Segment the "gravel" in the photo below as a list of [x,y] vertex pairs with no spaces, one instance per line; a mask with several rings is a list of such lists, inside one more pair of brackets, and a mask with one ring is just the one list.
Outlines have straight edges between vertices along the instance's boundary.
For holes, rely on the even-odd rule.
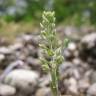
[[[15,42],[12,44],[11,44],[7,41],[5,39],[0,41],[1,42],[0,45],[0,96],[50,96],[52,95],[49,87],[50,83],[50,77],[49,73],[44,72],[41,67],[40,60],[39,62],[39,57],[42,56],[41,51],[42,50],[38,47],[39,39],[40,39],[38,35],[28,34],[24,34],[16,38]],[[90,32],[90,34],[86,32],[79,38],[76,37],[78,37],[80,33],[76,34],[75,33],[78,30],[72,27],[70,28],[72,29],[67,29],[71,27],[66,27],[68,28],[64,31],[65,30],[61,31],[64,32],[65,36],[71,36],[72,41],[69,43],[68,48],[65,48],[63,52],[64,58],[65,56],[65,60],[59,67],[60,79],[59,84],[59,88],[62,95],[79,96],[96,96],[96,32]],[[76,39],[72,34],[73,32],[75,35]]]

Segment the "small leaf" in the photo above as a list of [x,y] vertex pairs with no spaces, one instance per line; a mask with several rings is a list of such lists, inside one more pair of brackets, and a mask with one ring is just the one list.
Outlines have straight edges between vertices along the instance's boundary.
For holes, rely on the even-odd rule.
[[43,24],[41,23],[40,22],[40,27],[43,28],[44,28]]
[[45,14],[42,15],[43,20],[46,20],[44,21],[49,22],[48,17],[47,19]]
[[53,50],[48,49],[47,52],[49,56],[53,56],[54,54]]
[[48,71],[49,69],[50,68],[46,65],[42,65],[44,71]]
[[47,49],[47,47],[43,44],[39,44],[39,48],[40,47],[43,49]]
[[57,48],[55,52],[57,57],[59,55],[61,54],[61,47]]
[[66,38],[64,39],[64,43],[63,43],[65,48],[69,46],[68,45],[70,41],[68,38]]
[[61,64],[63,62],[64,58],[63,56],[59,56],[56,58],[56,62],[59,64]]

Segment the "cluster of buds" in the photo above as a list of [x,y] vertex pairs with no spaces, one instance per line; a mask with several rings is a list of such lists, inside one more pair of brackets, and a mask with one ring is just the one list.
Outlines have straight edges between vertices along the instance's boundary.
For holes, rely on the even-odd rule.
[[47,54],[47,56],[51,58],[50,62],[44,59],[45,58],[40,58],[44,67],[45,70],[45,68],[49,70],[50,70],[50,68],[54,69],[58,68],[58,65],[62,63],[64,58],[63,57],[61,53],[62,53],[62,47],[63,49],[62,42],[62,41],[58,39],[56,32],[55,23],[55,19],[56,21],[55,17],[55,13],[53,12],[43,12],[42,19],[43,17],[42,23],[40,23],[41,29],[41,34],[42,44],[41,42],[40,46],[43,50],[43,53],[46,54]]
[[56,18],[55,17],[55,12],[50,12],[52,11],[46,12],[44,11],[42,15],[42,19],[43,19],[41,23],[40,22],[41,30],[41,35],[40,35],[42,42],[39,44],[42,50],[43,50],[43,54],[46,54],[50,60],[47,59],[43,57],[42,59],[42,57],[40,58],[42,66],[43,66],[43,69],[49,72],[50,72],[51,78],[51,87],[53,94],[53,96],[59,96],[57,95],[58,93],[58,85],[59,75],[58,68],[59,70],[59,65],[63,62],[64,58],[62,55],[62,50],[65,46],[66,45],[68,44],[68,39],[64,39],[64,42],[61,41],[58,37],[56,32],[55,23]]

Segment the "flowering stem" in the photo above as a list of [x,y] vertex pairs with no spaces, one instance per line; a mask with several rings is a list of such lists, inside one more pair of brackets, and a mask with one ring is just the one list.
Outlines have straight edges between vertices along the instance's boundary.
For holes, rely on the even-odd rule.
[[[62,55],[61,56],[63,46],[63,42],[62,44],[61,40],[59,40],[56,33],[55,24],[55,13],[53,12],[46,12],[44,11],[42,15],[42,19],[43,19],[41,23],[40,24],[42,29],[41,32],[41,37],[40,35],[42,42],[40,45],[41,50],[42,49],[44,56],[48,56],[46,57],[50,59],[46,59],[45,57],[40,57],[41,63],[43,67],[43,69],[47,71],[48,72],[50,72],[51,78],[51,83],[50,85],[53,96],[60,96],[58,88],[59,74],[58,75],[59,71],[58,73],[59,66],[63,61],[64,59]],[[66,39],[64,42],[64,47],[67,44]]]

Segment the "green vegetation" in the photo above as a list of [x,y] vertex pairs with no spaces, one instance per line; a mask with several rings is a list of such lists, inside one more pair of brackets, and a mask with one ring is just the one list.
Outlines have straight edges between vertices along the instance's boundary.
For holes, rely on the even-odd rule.
[[0,37],[4,37],[10,41],[11,42],[13,42],[16,36],[17,36],[24,33],[34,32],[39,29],[36,27],[38,26],[40,26],[35,23],[31,22],[26,22],[24,21],[16,23],[17,22],[9,22],[9,23],[1,20],[0,23]]
[[[72,19],[75,24],[81,23],[79,24],[81,24],[85,22],[90,21],[91,24],[95,24],[96,18],[96,10],[95,5],[96,7],[96,1],[94,0],[22,0],[20,1],[25,1],[27,5],[26,9],[24,6],[24,10],[23,14],[20,10],[20,12],[17,10],[14,15],[11,15],[8,13],[2,17],[7,21],[8,21],[8,22],[13,20],[14,21],[18,22],[23,20],[26,21],[30,21],[34,20],[34,19],[38,21],[39,19],[39,22],[41,18],[40,17],[42,13],[43,10],[54,10],[56,14],[57,22],[61,22],[63,21]],[[15,1],[17,0],[6,0],[8,1],[4,0],[7,2],[5,2],[1,5],[0,6],[1,9],[4,8],[6,9],[11,6],[15,5]]]
[[57,37],[55,26],[55,13],[53,12],[45,12],[44,10],[42,17],[43,21],[42,19],[42,23],[40,23],[42,29],[41,33],[41,37],[42,43],[41,42],[40,46],[43,51],[43,55],[44,53],[47,57],[48,56],[49,59],[47,59],[43,57],[40,58],[42,66],[43,66],[44,70],[47,70],[45,71],[50,72],[51,78],[51,88],[53,95],[54,96],[60,96],[58,88],[59,74],[59,69],[58,69],[60,64],[62,63],[64,59],[62,55],[61,56],[62,52],[62,49],[67,46],[68,42],[68,39],[64,39],[64,42],[63,42],[58,38]]
[[[37,24],[37,28],[38,26],[39,21],[40,23],[42,11],[45,10],[47,11],[54,10],[56,15],[56,24],[63,24],[68,25],[68,24],[72,25],[79,26],[83,24],[84,25],[89,25],[87,26],[93,25],[91,26],[96,25],[96,10],[95,5],[96,7],[96,1],[94,0],[0,0],[4,3],[0,3],[0,35],[3,36],[10,37],[10,35],[13,39],[13,36],[17,36],[15,35],[19,33],[17,32],[29,32],[27,31],[33,32],[35,28],[34,29],[34,24]],[[10,9],[11,9],[11,11],[7,11]],[[19,1],[18,2],[18,3],[15,2]],[[23,1],[23,3],[20,2]],[[32,29],[31,27],[32,25]]]

